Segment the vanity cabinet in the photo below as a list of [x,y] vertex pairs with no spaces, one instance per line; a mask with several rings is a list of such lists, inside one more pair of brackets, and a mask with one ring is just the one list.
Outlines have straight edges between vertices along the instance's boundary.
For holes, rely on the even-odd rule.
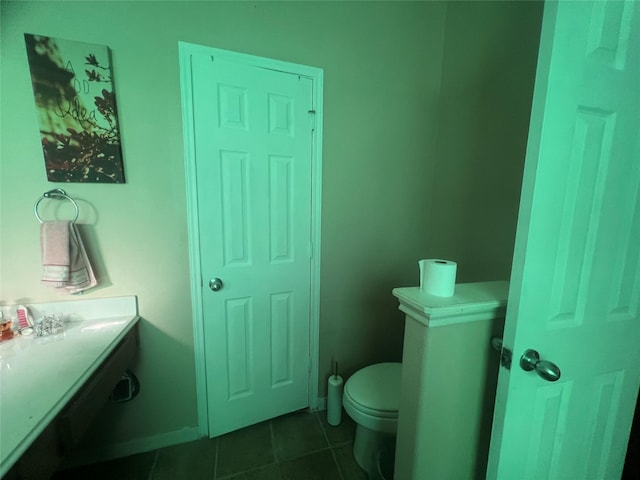
[[3,480],[46,480],[55,472],[62,459],[71,452],[106,403],[110,394],[125,371],[132,365],[138,345],[138,329],[136,324],[115,347],[95,372],[84,384],[63,409],[48,425],[3,478]]
[[64,455],[73,449],[103,407],[124,372],[132,365],[138,344],[138,330],[137,326],[130,331],[105,361],[102,366],[69,403],[60,417],[59,433],[61,445]]
[[[44,337],[18,336],[0,344],[0,477],[4,480],[48,480],[63,458],[72,452],[105,405],[111,393],[127,369],[132,366],[138,348],[139,334],[137,300],[135,296],[30,304],[26,306],[34,319],[39,319],[53,313],[61,315],[64,320],[64,331]],[[10,314],[16,307],[12,305],[0,305],[3,314]]]

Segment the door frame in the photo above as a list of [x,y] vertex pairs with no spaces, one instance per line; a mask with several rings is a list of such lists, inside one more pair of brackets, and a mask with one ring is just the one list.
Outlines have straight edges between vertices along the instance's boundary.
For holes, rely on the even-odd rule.
[[310,250],[311,254],[309,340],[309,386],[308,395],[309,407],[313,410],[318,409],[319,355],[320,270],[322,151],[323,85],[323,70],[319,68],[230,51],[183,42],[178,42],[181,92],[184,156],[185,168],[191,300],[194,341],[198,430],[201,436],[209,436],[209,419],[207,389],[205,366],[205,345],[202,290],[204,285],[200,263],[200,236],[198,220],[197,182],[192,103],[193,95],[191,76],[190,60],[193,55],[215,56],[232,62],[304,76],[312,80],[312,99],[315,112],[311,156],[311,227]]

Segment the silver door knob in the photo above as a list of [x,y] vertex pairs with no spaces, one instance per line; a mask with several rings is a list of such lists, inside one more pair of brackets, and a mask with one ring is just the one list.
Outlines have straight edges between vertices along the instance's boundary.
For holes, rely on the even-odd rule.
[[525,351],[520,360],[520,365],[523,370],[530,371],[535,370],[538,375],[547,381],[554,382],[560,378],[561,372],[558,366],[549,361],[541,360],[538,351],[531,349]]
[[223,283],[221,279],[216,277],[216,278],[211,279],[209,283],[209,287],[212,291],[216,292],[222,289],[223,285]]

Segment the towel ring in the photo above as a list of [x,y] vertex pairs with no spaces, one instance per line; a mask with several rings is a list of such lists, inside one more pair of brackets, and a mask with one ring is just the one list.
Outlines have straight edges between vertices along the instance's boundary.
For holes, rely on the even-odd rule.
[[79,208],[76,202],[69,196],[66,193],[63,189],[57,188],[46,192],[37,200],[34,206],[34,213],[37,219],[40,223],[44,223],[42,219],[38,213],[38,207],[41,201],[46,198],[49,199],[65,199],[70,201],[73,205],[75,209],[75,216],[72,221],[74,224],[78,218],[79,214]]

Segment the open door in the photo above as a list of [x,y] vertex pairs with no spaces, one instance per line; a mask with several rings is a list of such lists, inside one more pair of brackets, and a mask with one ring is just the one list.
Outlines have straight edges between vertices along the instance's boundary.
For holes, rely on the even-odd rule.
[[322,97],[322,69],[202,46],[181,43],[181,58],[188,193],[190,250],[200,431],[213,437],[309,406],[317,407],[320,232],[320,160]]
[[[510,369],[500,368],[487,479],[589,479],[620,478],[640,380],[640,3],[626,2],[550,2],[545,5],[539,58],[503,346],[513,354]],[[520,359],[529,350],[525,362]]]

